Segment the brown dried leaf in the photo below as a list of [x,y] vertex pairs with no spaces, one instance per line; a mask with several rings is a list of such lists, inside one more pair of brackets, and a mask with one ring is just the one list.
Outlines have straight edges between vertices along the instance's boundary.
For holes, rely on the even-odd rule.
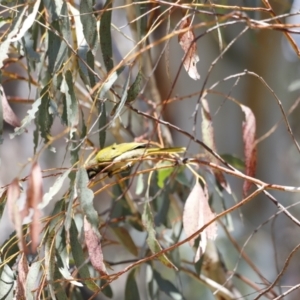
[[20,127],[21,125],[21,123],[18,118],[15,114],[11,108],[9,104],[3,88],[0,84],[0,97],[2,105],[3,115],[3,120],[7,123],[14,127]]
[[90,260],[93,267],[102,275],[107,275],[107,273],[103,258],[103,254],[101,246],[101,238],[99,232],[95,232],[95,230],[92,226],[87,220],[85,216],[84,219],[84,233],[86,244],[88,251]]
[[[191,29],[187,31],[178,35],[178,41],[185,54],[183,58],[183,64],[185,69],[188,74],[192,79],[196,80],[200,79],[200,76],[197,70],[196,63],[200,60],[198,55],[197,52],[197,47],[194,33]],[[189,27],[191,27],[191,21],[188,17],[181,22],[179,29],[183,29]]]
[[26,297],[25,293],[26,289],[26,281],[29,269],[28,267],[28,263],[26,257],[27,256],[23,253],[22,253],[18,263],[18,273],[17,280],[16,295],[16,299],[25,299]]
[[[202,188],[198,181],[197,181],[194,186],[186,201],[184,208],[183,217],[183,227],[185,232],[187,236],[190,236],[215,217],[215,214],[212,212],[208,203],[209,198],[207,189],[206,185]],[[215,240],[217,233],[217,228],[216,223],[213,223],[210,225],[200,233],[201,240],[195,256],[195,261],[198,261],[201,255],[205,252],[207,241],[207,239]],[[189,241],[190,245],[193,246],[197,237],[195,237]]]
[[13,182],[8,186],[7,195],[7,200],[8,212],[10,219],[14,225],[18,239],[18,245],[20,250],[25,252],[26,253],[27,253],[27,249],[25,241],[23,236],[22,225],[24,217],[24,211],[28,211],[28,207],[27,209],[26,205],[22,212],[20,209],[18,203],[17,203],[20,196],[20,188],[18,179],[17,178],[13,180]]
[[[201,125],[202,133],[202,139],[205,144],[213,151],[217,153],[217,150],[215,142],[214,131],[212,120],[208,103],[208,101],[204,98],[201,99],[202,103],[201,109],[202,121]],[[231,194],[231,189],[225,178],[224,174],[219,170],[215,169],[211,170],[214,174],[216,179],[223,188],[230,194]],[[210,162],[212,162],[218,165],[220,164],[220,161],[213,155],[209,153],[206,153],[206,156]]]
[[[256,171],[257,159],[257,149],[255,141],[256,129],[256,120],[254,115],[251,109],[247,106],[241,105],[241,108],[245,116],[245,120],[243,121],[242,128],[242,133],[244,145],[245,166],[246,170],[245,171],[246,175],[251,176],[251,177],[255,176]],[[252,183],[246,180],[243,185],[243,191],[244,197],[251,187]]]
[[42,202],[43,194],[43,186],[42,175],[41,170],[38,163],[34,163],[28,180],[27,199],[26,203],[28,207],[33,209],[32,221],[30,224],[31,248],[32,253],[35,253],[39,242],[39,237],[41,229],[40,219],[42,215],[40,208],[37,206]]

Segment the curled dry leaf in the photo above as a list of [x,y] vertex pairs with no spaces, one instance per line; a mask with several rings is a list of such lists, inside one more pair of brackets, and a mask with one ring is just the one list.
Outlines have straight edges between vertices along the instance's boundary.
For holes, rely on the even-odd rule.
[[[241,108],[245,116],[245,120],[243,121],[242,128],[242,133],[244,145],[245,166],[246,170],[245,171],[246,175],[251,176],[251,177],[255,176],[257,160],[257,149],[255,140],[256,130],[256,120],[254,115],[251,109],[247,106],[241,105]],[[244,197],[251,187],[252,183],[246,180],[243,185],[243,191]]]
[[[205,184],[203,189],[197,180],[194,186],[186,201],[184,208],[183,217],[183,227],[186,234],[189,237],[214,218],[215,214],[211,210],[208,201],[209,200],[208,191]],[[205,251],[208,239],[213,240],[216,238],[217,232],[217,227],[215,221],[200,233],[200,237],[201,239],[195,257],[195,261],[199,261],[200,257]],[[189,242],[191,246],[193,246],[197,237],[193,237]]]
[[43,196],[42,175],[41,170],[38,163],[34,163],[29,178],[28,182],[27,197],[27,201],[26,199],[27,206],[33,210],[32,222],[30,224],[31,248],[32,253],[35,253],[39,242],[39,236],[41,229],[40,219],[42,215],[40,208],[38,206],[42,201]]
[[11,108],[9,104],[3,88],[0,84],[0,97],[2,105],[3,115],[3,120],[7,123],[14,127],[20,127],[21,125],[20,121]]
[[[197,48],[194,31],[190,29],[185,32],[178,35],[178,41],[185,54],[183,58],[183,64],[185,69],[188,74],[192,79],[196,80],[200,79],[200,76],[197,70],[196,63],[200,60],[198,55],[197,52]],[[179,29],[191,28],[191,22],[189,18],[185,18],[187,19],[182,20],[181,25],[180,23]]]
[[20,207],[19,206],[18,201],[20,197],[20,188],[18,179],[17,178],[13,180],[13,182],[8,186],[7,195],[7,201],[8,211],[10,219],[14,225],[18,239],[18,245],[20,250],[25,252],[26,253],[27,253],[27,249],[25,241],[23,236],[22,227],[24,216],[26,214],[28,214],[28,209],[25,204],[23,211],[20,211]]
[[18,264],[18,270],[17,274],[18,274],[17,278],[16,295],[16,299],[25,299],[26,297],[25,293],[26,289],[26,281],[29,269],[28,264],[26,257],[24,253],[22,253],[21,255],[20,253],[20,258]]
[[88,251],[90,260],[93,267],[102,275],[107,275],[107,273],[105,265],[103,258],[103,254],[101,244],[101,240],[100,233],[95,231],[94,227],[92,227],[85,215],[84,220],[84,233],[86,244]]

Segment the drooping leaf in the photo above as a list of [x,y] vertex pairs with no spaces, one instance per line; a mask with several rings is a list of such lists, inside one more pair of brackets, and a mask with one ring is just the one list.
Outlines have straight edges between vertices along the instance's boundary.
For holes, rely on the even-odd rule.
[[119,103],[116,104],[113,108],[111,112],[111,116],[113,116],[113,120],[110,122],[112,122],[117,118],[119,117],[122,110],[126,102],[127,96],[127,91],[130,79],[130,76],[128,76],[124,84],[123,89],[122,96]]
[[116,235],[119,239],[124,247],[133,255],[136,256],[138,255],[138,251],[137,247],[132,239],[132,238],[128,231],[123,227],[117,227],[113,226],[111,228]]
[[100,44],[104,63],[108,74],[114,67],[113,60],[112,41],[111,36],[111,27],[112,5],[112,1],[110,0],[106,0],[106,2],[103,9],[104,11],[101,18],[99,34],[100,34]]
[[18,135],[22,134],[25,130],[26,132],[26,127],[30,124],[32,120],[35,120],[35,114],[39,111],[39,107],[41,104],[41,98],[39,98],[32,104],[32,108],[31,109],[27,111],[27,115],[22,121],[21,127],[15,128],[15,132],[13,134],[9,134],[11,139]]
[[42,215],[39,205],[42,201],[43,195],[43,185],[41,169],[37,163],[34,163],[28,180],[27,196],[27,200],[26,200],[28,208],[33,210],[32,221],[30,224],[31,248],[32,253],[35,253],[38,245],[39,245],[39,236],[41,229],[41,224],[40,219]]
[[37,298],[36,291],[38,284],[37,279],[40,272],[41,265],[41,261],[35,261],[37,262],[33,262],[30,267],[28,272],[26,282],[26,286],[25,290],[26,292],[25,299],[29,300],[33,300]]
[[41,103],[38,110],[38,116],[37,120],[40,132],[46,143],[48,141],[50,134],[50,130],[53,123],[53,116],[49,110],[50,106],[50,102],[51,100],[49,92],[50,85],[47,85],[42,89],[41,94]]
[[92,190],[87,187],[89,180],[86,169],[82,167],[77,171],[76,178],[76,185],[78,196],[79,201],[84,214],[91,225],[97,230],[98,226],[98,215],[94,207],[93,203],[94,195],[92,191]]
[[29,5],[29,3],[25,6],[27,6],[27,12],[26,16],[23,21],[21,26],[19,27],[18,31],[15,35],[10,38],[10,42],[14,42],[20,40],[25,34],[35,21],[36,19],[36,17],[41,0],[38,0],[34,2],[34,5]]
[[102,101],[98,103],[98,113],[100,114],[99,123],[99,127],[98,125],[99,131],[99,144],[101,149],[104,147],[106,138],[106,130],[105,126],[107,125],[106,106],[105,102],[103,101]]
[[[202,139],[203,141],[212,151],[217,152],[216,146],[215,143],[215,137],[214,132],[211,115],[210,112],[208,103],[206,99],[202,97],[201,101],[202,101],[201,113],[202,117],[201,130],[202,128]],[[231,194],[231,190],[229,185],[226,180],[224,175],[220,170],[214,169],[212,170],[218,183],[230,194]],[[218,159],[213,155],[209,153],[206,153],[208,160],[216,164],[220,163]]]
[[54,279],[54,274],[56,262],[55,261],[55,255],[56,249],[54,246],[55,234],[55,230],[51,230],[53,231],[48,232],[45,243],[45,273],[48,283],[48,289],[52,298],[56,299],[55,293],[56,295],[55,286],[53,285]]
[[[197,180],[194,186],[186,201],[184,208],[183,217],[183,227],[187,237],[191,236],[193,234],[207,223],[213,219],[215,215],[211,210],[208,202],[209,198],[207,188],[205,184],[203,189]],[[207,241],[208,239],[215,240],[217,232],[217,228],[216,223],[213,223],[210,225],[200,233],[200,240],[198,249],[195,257],[195,261],[198,261],[201,255],[205,252]],[[197,237],[195,237],[189,240],[190,245],[193,246]]]
[[80,243],[79,244],[78,236],[78,232],[74,220],[72,220],[70,230],[70,241],[71,249],[75,264],[77,266],[79,274],[80,274],[81,282],[82,282],[87,285],[88,288],[95,292],[99,291],[99,287],[91,278],[88,266],[85,262],[85,256]]
[[[183,64],[185,69],[188,74],[192,79],[196,80],[200,79],[200,76],[197,70],[196,63],[200,60],[198,55],[197,52],[197,46],[195,38],[195,35],[192,29],[189,29],[189,30],[185,32],[178,35],[178,41],[185,54],[183,58]],[[181,21],[179,28],[180,29],[190,28],[191,26],[191,21],[189,18],[185,18],[185,19]]]
[[66,123],[67,123],[69,128],[72,128],[71,133],[70,131],[71,136],[75,130],[76,132],[76,128],[78,124],[79,112],[78,103],[75,95],[74,86],[71,70],[67,70],[65,74],[64,75],[63,80],[61,86],[61,90],[63,94],[64,92],[66,99],[66,114],[67,118]]
[[99,231],[96,231],[87,220],[86,215],[84,218],[84,233],[86,245],[88,250],[89,256],[91,263],[95,270],[97,270],[100,274],[101,275],[107,275],[107,273],[103,257],[103,254],[101,244],[101,237]]
[[[156,253],[162,250],[161,246],[156,238],[156,233],[154,228],[153,217],[151,209],[150,204],[148,201],[144,206],[144,211],[142,216],[142,220],[148,234],[147,242],[149,247],[152,252],[152,253]],[[177,270],[177,268],[168,258],[165,254],[160,254],[157,258],[165,265],[170,268]]]
[[182,293],[173,285],[173,283],[168,280],[163,278],[155,269],[154,271],[154,278],[158,285],[160,290],[167,294],[171,299],[178,300],[183,299]]
[[[80,2],[80,18],[83,28],[83,30],[84,36],[91,50],[95,53],[96,49],[97,51],[98,41],[97,24],[93,9],[94,1],[92,0],[83,0],[81,1]],[[102,23],[102,18],[101,21]]]
[[129,300],[133,299],[138,300],[140,299],[140,297],[137,284],[135,279],[136,269],[133,269],[128,275],[125,288],[125,300]]
[[25,203],[25,206],[22,211],[20,210],[19,203],[20,194],[21,194],[19,183],[17,179],[14,179],[12,183],[8,186],[7,197],[8,214],[14,226],[18,240],[18,245],[20,250],[24,251],[26,254],[27,250],[27,249],[25,241],[23,235],[22,224],[25,216],[28,215],[29,210],[28,209],[27,203]]
[[16,299],[25,299],[26,281],[28,273],[28,262],[24,253],[23,253],[19,255],[18,269],[17,280],[16,295]]
[[134,101],[140,92],[141,88],[141,84],[143,77],[141,71],[139,71],[137,75],[135,80],[129,88],[126,102],[128,103]]
[[243,161],[239,158],[231,154],[222,154],[221,157],[228,163],[234,167],[238,169],[244,169],[245,165]]
[[[244,145],[245,165],[246,169],[245,174],[252,177],[255,176],[257,161],[257,149],[255,141],[256,129],[256,120],[254,115],[251,109],[247,106],[241,105],[241,108],[245,116],[245,120],[243,121],[242,128],[242,133]],[[243,191],[244,197],[251,187],[252,183],[248,181],[245,181],[243,187]]]
[[[60,250],[59,255],[56,255],[57,265],[57,267],[62,276],[73,285],[80,287],[83,287],[83,284],[75,279],[72,275],[69,270],[70,269],[69,264],[68,260],[67,262],[67,258],[69,255],[67,252],[66,247],[61,251]],[[64,232],[63,230],[62,232]]]
[[42,202],[41,207],[42,208],[46,207],[53,198],[61,189],[65,180],[68,176],[69,174],[72,170],[72,168],[70,168],[57,178],[54,183],[52,187],[49,188],[49,192],[48,192],[44,194]]
[[[104,288],[103,287],[102,292],[106,297],[111,298],[113,297],[113,292],[109,284]],[[101,285],[107,284],[105,283],[108,282],[104,279],[101,280]]]

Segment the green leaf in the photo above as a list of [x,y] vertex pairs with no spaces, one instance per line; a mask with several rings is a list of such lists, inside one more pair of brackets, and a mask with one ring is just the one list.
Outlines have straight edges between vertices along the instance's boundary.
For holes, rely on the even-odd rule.
[[43,199],[41,204],[41,208],[42,208],[46,207],[56,194],[60,191],[65,180],[68,176],[71,171],[72,171],[72,168],[70,168],[57,178],[54,183],[52,187],[50,187],[48,192],[44,194]]
[[119,239],[124,247],[132,254],[135,256],[138,256],[138,250],[131,236],[127,230],[123,227],[110,227]]
[[56,224],[60,224],[60,222],[63,218],[64,216],[61,212],[65,211],[65,199],[60,199],[62,200],[57,201],[52,212],[51,217],[51,219],[48,230],[49,229],[51,231],[58,225]]
[[167,225],[166,224],[167,218],[170,206],[170,201],[169,196],[170,190],[168,185],[166,185],[163,191],[157,198],[156,202],[158,207],[157,209],[157,213],[154,220],[155,220],[155,225],[158,226],[161,224]]
[[54,246],[55,233],[54,229],[47,234],[45,242],[45,274],[48,282],[48,286],[51,297],[53,299],[57,298],[55,296],[56,293],[55,288],[53,285],[54,280],[55,262],[55,252],[56,250]]
[[115,105],[112,110],[111,115],[111,116],[113,115],[114,116],[112,121],[110,122],[114,122],[114,120],[120,116],[121,111],[123,108],[126,102],[127,96],[128,87],[130,79],[130,78],[129,74],[128,76],[123,87],[122,98],[121,96],[120,102]]
[[99,123],[99,127],[98,125],[99,131],[99,144],[101,149],[104,147],[106,138],[106,128],[105,126],[107,125],[106,110],[106,105],[104,101],[99,101],[98,106],[98,113],[100,114]]
[[135,300],[139,300],[140,298],[140,297],[137,284],[135,279],[135,275],[136,271],[134,268],[129,274],[127,278],[125,289],[125,300],[130,300],[134,299]]
[[90,48],[94,53],[97,49],[98,44],[97,37],[97,25],[96,20],[93,9],[94,1],[92,0],[81,0],[80,3],[80,18],[83,28],[83,33],[86,40]]
[[37,119],[38,125],[42,138],[44,138],[45,142],[47,142],[50,134],[50,130],[53,123],[53,116],[50,112],[49,110],[51,98],[49,93],[50,85],[47,85],[42,89],[41,94],[41,105],[39,106],[38,113],[38,117]]
[[141,84],[143,77],[141,71],[139,71],[137,76],[135,80],[128,90],[128,93],[126,102],[128,103],[134,101],[140,92],[141,88]]
[[[106,297],[111,298],[113,297],[113,292],[109,284],[103,289],[102,288],[102,292]],[[101,285],[102,287],[105,283],[106,284],[107,281],[105,280],[101,280]]]
[[87,186],[89,182],[89,179],[86,171],[85,168],[81,167],[77,172],[76,177],[76,184],[78,196],[79,201],[82,209],[87,218],[87,219],[92,226],[98,231],[98,215],[94,207],[93,203],[94,195],[91,189],[90,190]]
[[33,262],[30,267],[27,275],[26,282],[25,295],[27,300],[32,300],[37,299],[37,292],[36,290],[38,286],[37,279],[40,273],[40,269],[42,264],[41,261],[35,261],[37,262]]
[[224,154],[220,156],[226,161],[226,162],[230,164],[234,167],[238,169],[243,169],[245,168],[245,164],[243,160],[231,154]]
[[170,281],[165,279],[155,270],[154,271],[154,278],[156,281],[159,287],[159,289],[165,293],[170,297],[175,300],[179,300],[183,299],[182,295],[181,294],[175,286]]
[[15,132],[13,134],[9,134],[11,139],[18,135],[22,134],[25,130],[32,120],[35,120],[35,115],[39,110],[39,108],[41,104],[41,98],[38,98],[32,105],[31,109],[27,111],[27,116],[23,119],[21,123],[22,123],[21,127],[17,128],[15,128]]
[[[147,242],[149,247],[153,254],[161,251],[162,249],[161,245],[159,243],[156,238],[156,233],[154,228],[152,211],[151,210],[150,204],[148,201],[144,206],[144,211],[142,217],[143,223],[147,231],[148,235]],[[168,267],[173,269],[178,270],[176,266],[171,262],[165,254],[162,254],[157,257],[162,263]]]
[[103,59],[107,72],[109,72],[113,69],[114,65],[112,57],[113,57],[112,44],[111,31],[110,27],[111,27],[112,6],[112,2],[111,0],[107,0],[103,8],[104,12],[102,15],[100,25],[100,44],[103,57]]
[[74,86],[71,70],[67,70],[64,77],[61,85],[61,89],[62,93],[64,93],[66,97],[66,112],[67,120],[64,121],[68,124],[68,127],[72,128],[71,132],[71,136],[75,129],[76,132],[76,127],[78,124],[78,116],[79,112],[78,103],[75,95]]
[[[164,188],[165,184],[164,183],[165,179],[170,177],[170,176],[174,170],[174,167],[169,167],[171,168],[166,168],[158,169],[157,172],[157,184],[161,189]],[[168,161],[163,161],[156,165],[157,166],[165,166],[172,165],[172,162]]]
[[99,292],[99,287],[94,281],[89,278],[91,278],[88,266],[85,262],[85,256],[83,251],[81,245],[78,240],[78,233],[74,220],[72,220],[70,230],[70,241],[71,249],[75,264],[77,266],[81,279],[82,282],[87,285],[88,288],[95,292]]

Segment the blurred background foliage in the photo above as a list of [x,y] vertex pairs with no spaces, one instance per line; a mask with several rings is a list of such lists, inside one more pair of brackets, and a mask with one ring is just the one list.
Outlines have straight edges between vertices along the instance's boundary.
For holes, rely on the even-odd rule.
[[[27,299],[45,298],[73,299],[281,299],[286,291],[286,299],[299,299],[298,285],[300,276],[298,246],[299,226],[262,193],[242,207],[219,219],[217,240],[208,242],[205,254],[198,262],[194,262],[195,250],[187,243],[177,244],[187,237],[182,228],[182,217],[185,203],[198,178],[186,165],[162,172],[156,162],[145,161],[125,175],[102,179],[103,175],[88,183],[84,168],[86,159],[92,152],[111,144],[132,141],[151,142],[160,147],[178,146],[187,148],[184,158],[209,160],[208,153],[199,142],[204,140],[203,135],[208,132],[209,147],[237,169],[246,174],[243,135],[244,115],[239,104],[250,108],[255,117],[257,146],[256,171],[252,176],[266,183],[298,187],[300,163],[297,142],[299,138],[298,119],[299,85],[299,1],[278,1],[256,0],[179,2],[153,1],[36,1],[1,1],[0,30],[1,102],[1,158],[0,177],[2,189],[1,206],[1,299],[9,299],[15,295],[25,295]],[[42,170],[44,195],[38,208],[43,210],[43,230],[40,235],[40,245],[35,253],[17,248],[16,223],[6,202],[8,185],[17,177],[24,188],[16,204],[28,201],[32,186],[28,184],[28,173],[34,178],[36,160]],[[243,200],[243,179],[226,174],[226,181],[231,189],[231,193],[223,189],[210,166],[189,164],[207,183],[211,207],[217,214]],[[201,79],[193,80],[183,66],[184,52],[180,45],[180,24],[188,18],[191,22],[190,28],[182,28],[192,34],[200,60],[196,66]],[[273,188],[271,195],[298,220],[300,215],[298,206],[299,194]],[[103,252],[102,271],[97,270],[88,242],[88,231],[93,232]],[[152,253],[173,246],[164,259],[147,259]],[[34,237],[25,224],[22,229],[27,242]],[[209,107],[209,114],[203,117],[203,102],[205,98]],[[14,116],[3,106],[6,98]],[[171,157],[169,161],[174,164],[180,162],[179,157]],[[291,127],[289,133],[285,115]]]

